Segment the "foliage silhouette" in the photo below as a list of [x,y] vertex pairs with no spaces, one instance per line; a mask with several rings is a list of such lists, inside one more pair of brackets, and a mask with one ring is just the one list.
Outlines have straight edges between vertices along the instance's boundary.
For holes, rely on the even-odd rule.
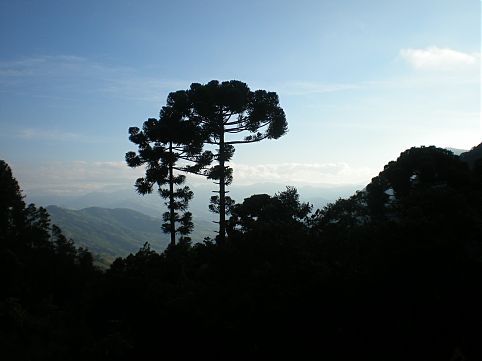
[[[221,82],[213,80],[206,84],[192,83],[189,90],[176,92],[179,96],[173,100],[173,105],[188,119],[195,122],[202,129],[203,142],[217,147],[217,152],[214,157],[217,164],[204,173],[208,179],[214,179],[219,186],[218,195],[211,198],[210,210],[219,214],[219,230],[218,239],[221,243],[225,240],[226,226],[226,216],[234,203],[227,194],[226,188],[232,181],[232,168],[226,165],[231,159],[235,150],[233,145],[258,142],[265,139],[277,139],[287,132],[287,123],[283,109],[279,105],[279,100],[276,93],[263,90],[251,91],[245,83],[234,80]],[[230,135],[238,135],[241,137],[234,140],[230,139]]]
[[[207,241],[191,244],[183,239],[159,255],[146,244],[135,254],[115,260],[107,271],[101,274],[91,267],[82,268],[81,250],[77,250],[72,263],[73,248],[48,221],[46,214],[35,207],[19,206],[19,222],[2,220],[10,232],[1,245],[0,262],[2,282],[0,304],[0,350],[14,356],[6,359],[58,360],[121,360],[165,358],[172,360],[208,359],[215,360],[277,359],[380,360],[480,360],[482,356],[480,340],[482,336],[482,188],[479,162],[473,169],[440,148],[411,148],[389,165],[365,188],[348,199],[341,199],[310,215],[310,205],[301,202],[296,189],[291,187],[274,195],[254,195],[233,206],[228,225],[229,235],[224,243]],[[0,178],[1,183],[14,185],[7,200],[21,203],[21,194],[13,179]],[[372,191],[377,202],[368,201]],[[3,212],[9,220],[13,219],[10,212]]]
[[[152,333],[167,341],[163,352],[175,359],[185,359],[209,357],[213,359],[270,359],[286,357],[309,359],[314,353],[324,358],[338,360],[365,358],[376,360],[403,360],[450,359],[456,354],[470,360],[479,360],[482,313],[478,305],[482,298],[482,292],[478,284],[482,278],[481,209],[481,187],[475,173],[442,149],[415,148],[403,153],[397,161],[389,164],[364,191],[326,207],[307,219],[309,206],[300,202],[295,188],[274,195],[254,195],[233,206],[228,226],[229,238],[222,244],[206,243],[171,247],[163,254],[144,252],[116,263],[108,273],[108,279],[119,279],[118,288],[111,289],[110,306],[115,298],[125,300],[110,317],[118,319],[128,305],[151,305],[143,316],[142,333],[128,340],[134,345],[143,344],[142,355],[155,354]],[[378,191],[374,183],[387,195],[376,208],[367,200],[371,192]],[[186,336],[181,342],[172,335],[172,329]],[[192,348],[182,348],[185,338],[190,340]],[[113,310],[108,306],[99,310],[99,315]],[[165,331],[154,331],[159,323],[165,325]],[[207,350],[203,345],[212,344],[212,338],[218,342]],[[124,280],[133,280],[128,287]]]
[[460,159],[469,164],[470,167],[472,168],[476,167],[478,160],[480,163],[480,159],[482,159],[482,143],[474,147],[469,151],[461,154]]
[[309,203],[301,203],[296,188],[292,187],[287,187],[286,191],[278,193],[273,197],[266,194],[260,194],[251,196],[245,199],[243,203],[234,205],[231,213],[231,217],[228,223],[228,234],[239,231],[245,233],[253,230],[256,226],[261,225],[271,224],[279,226],[292,226],[302,225],[307,219],[308,215],[311,211],[312,207]]
[[[193,193],[188,186],[175,189],[175,187],[183,184],[185,180],[185,175],[175,175],[174,170],[198,173],[201,169],[209,165],[212,159],[212,154],[207,151],[202,154],[203,141],[200,128],[192,120],[186,119],[186,110],[182,105],[188,100],[182,92],[169,93],[166,106],[161,109],[159,120],[151,118],[144,122],[142,131],[136,127],[129,128],[130,140],[138,146],[138,154],[129,151],[126,155],[127,164],[131,167],[147,166],[145,177],[137,179],[135,186],[138,192],[144,195],[152,192],[153,186],[157,184],[159,194],[162,198],[167,199],[166,205],[169,211],[163,214],[163,232],[170,233],[171,245],[175,244],[177,232],[184,238],[193,230],[192,215],[188,210],[188,202],[193,198]],[[186,162],[195,163],[182,166],[178,165],[179,160]],[[178,211],[184,212],[181,216]],[[163,188],[166,184],[168,188]],[[176,223],[180,224],[177,228]]]
[[85,309],[82,303],[89,283],[98,277],[98,272],[93,265],[93,257],[86,249],[76,248],[71,240],[67,239],[58,227],[51,225],[47,211],[43,207],[38,208],[32,204],[25,206],[21,192],[17,182],[12,175],[11,169],[4,161],[0,161],[0,223],[2,228],[0,234],[0,347],[2,360],[33,360],[76,359],[71,355],[74,349],[81,348],[82,338],[88,340],[85,322],[83,321]]

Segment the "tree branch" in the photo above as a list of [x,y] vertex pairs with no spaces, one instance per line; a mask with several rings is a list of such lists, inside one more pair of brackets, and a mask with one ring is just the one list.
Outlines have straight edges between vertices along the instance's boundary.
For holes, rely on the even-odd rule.
[[[223,123],[224,125],[228,125],[229,124],[228,122],[231,117],[232,117],[233,113],[227,113],[223,114],[223,120],[224,118]],[[227,119],[226,117],[227,115]]]
[[219,142],[215,142],[207,140],[206,142],[205,140],[205,143],[215,145],[219,145]]
[[224,144],[239,144],[252,143],[260,141],[267,138],[269,136],[267,135],[262,136],[262,137],[251,140],[235,141],[227,142]]
[[239,120],[238,118],[238,120],[231,122],[225,123],[225,125],[230,126],[228,125],[233,125],[242,123],[245,121],[243,120]]
[[235,133],[239,133],[244,131],[248,131],[247,130],[246,128],[231,128],[233,129],[229,129],[225,130],[226,133],[235,134]]

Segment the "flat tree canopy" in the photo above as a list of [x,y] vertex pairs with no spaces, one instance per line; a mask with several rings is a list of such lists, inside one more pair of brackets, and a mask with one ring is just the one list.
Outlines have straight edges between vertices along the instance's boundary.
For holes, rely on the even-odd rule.
[[274,92],[268,92],[264,90],[251,91],[247,84],[236,80],[221,82],[214,80],[204,85],[193,83],[187,92],[189,100],[183,104],[190,109],[183,111],[200,126],[203,131],[205,143],[217,146],[217,152],[215,156],[217,163],[206,172],[207,177],[216,181],[219,185],[218,196],[212,196],[210,209],[219,212],[219,241],[223,241],[225,237],[226,225],[226,214],[234,202],[227,196],[225,187],[232,182],[232,169],[225,165],[234,155],[234,145],[258,142],[265,139],[276,139],[287,133],[287,123],[284,111],[280,106],[278,95]]

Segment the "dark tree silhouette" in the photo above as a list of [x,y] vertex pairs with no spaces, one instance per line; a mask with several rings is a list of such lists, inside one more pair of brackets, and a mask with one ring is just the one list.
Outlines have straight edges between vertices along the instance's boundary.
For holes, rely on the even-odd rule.
[[[174,188],[183,184],[185,180],[185,174],[174,174],[175,170],[197,173],[211,162],[212,154],[207,151],[202,154],[203,141],[200,130],[193,121],[185,117],[186,107],[182,105],[188,100],[182,91],[169,94],[166,106],[161,109],[159,120],[151,118],[144,122],[142,131],[136,127],[129,128],[130,140],[138,146],[138,154],[129,151],[126,155],[126,162],[131,167],[146,166],[146,172],[145,177],[137,179],[135,186],[138,192],[143,195],[152,193],[153,187],[156,183],[161,197],[168,200],[166,204],[169,211],[163,214],[164,223],[162,227],[165,233],[170,233],[171,239],[170,243],[174,246],[177,232],[184,238],[192,231],[193,226],[191,213],[187,211],[189,200],[193,198],[193,193],[188,186]],[[178,160],[185,163],[182,165],[178,164]],[[184,212],[181,216],[178,211]],[[181,225],[176,227],[176,222]]]
[[470,179],[469,167],[450,151],[432,146],[426,147],[412,147],[401,153],[397,160],[389,162],[379,174],[371,180],[364,190],[347,199],[341,199],[316,212],[313,218],[318,218],[323,227],[337,225],[344,228],[348,228],[369,223],[382,223],[388,221],[396,221],[400,219],[411,203],[422,204],[421,199],[431,192],[443,192],[449,189],[458,190],[467,186]]
[[[210,210],[219,213],[219,233],[218,238],[220,242],[224,242],[226,229],[226,214],[234,202],[228,197],[226,188],[232,181],[232,169],[227,164],[234,154],[234,145],[258,142],[265,139],[276,139],[287,133],[287,124],[284,111],[279,105],[278,95],[274,92],[268,92],[264,90],[251,91],[245,83],[236,80],[221,82],[214,80],[204,85],[196,83],[192,84],[189,91],[191,102],[190,116],[202,127],[205,138],[205,143],[217,146],[217,152],[215,156],[217,163],[206,172],[208,179],[213,179],[219,184],[218,195],[211,198]],[[240,138],[231,139],[231,135],[240,135]]]
[[92,255],[84,249],[77,249],[50,221],[45,209],[23,205],[21,192],[8,167],[0,161],[0,223],[6,232],[0,235],[0,266],[0,347],[4,360],[121,360],[165,358],[171,360],[209,359],[213,360],[306,359],[351,360],[482,360],[482,288],[482,161],[478,158],[472,168],[444,150],[426,147],[409,149],[388,165],[365,189],[325,207],[307,221],[310,205],[301,202],[295,189],[290,187],[274,196],[262,194],[246,198],[243,203],[233,205],[228,226],[229,243],[222,245],[206,239],[203,243],[178,242],[159,254],[146,245],[135,254],[115,260],[102,275],[92,265]]
[[299,198],[299,195],[296,188],[288,186],[285,191],[277,193],[272,197],[266,194],[261,194],[253,195],[248,198],[244,199],[243,203],[236,204],[232,207],[231,216],[228,223],[228,232],[248,232],[259,226],[265,226],[278,227],[281,225],[293,226],[303,224],[307,219],[308,215],[312,209],[312,205],[308,203],[302,203]]
[[449,150],[428,146],[430,147],[414,147],[402,152],[396,161],[389,162],[378,176],[374,177],[366,189],[366,200],[371,216],[375,220],[397,217],[404,205],[404,199],[414,194],[431,190],[450,188],[459,188],[465,186],[469,178],[469,171],[468,166]]
[[477,161],[480,161],[482,158],[482,143],[472,148],[470,151],[462,153],[460,156],[460,159],[465,162],[468,163],[471,168],[475,168]]
[[7,241],[8,237],[19,228],[22,227],[24,220],[25,204],[18,183],[13,177],[11,169],[7,163],[0,159],[0,245]]
[[[52,225],[46,209],[32,205],[25,207],[21,190],[9,167],[4,161],[0,160],[0,329],[0,346],[2,359],[11,360],[77,359],[73,354],[79,350],[77,339],[83,339],[87,333],[82,314],[88,286],[97,276],[97,271],[93,266],[93,256],[85,249],[76,249],[72,241],[67,239],[58,227]],[[43,342],[44,338],[50,341]]]

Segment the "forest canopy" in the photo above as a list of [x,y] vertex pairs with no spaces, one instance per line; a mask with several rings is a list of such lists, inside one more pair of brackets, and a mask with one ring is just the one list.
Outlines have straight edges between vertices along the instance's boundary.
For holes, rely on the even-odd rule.
[[410,148],[387,165],[367,186],[348,199],[341,199],[313,212],[312,205],[300,201],[298,191],[292,186],[274,195],[258,194],[234,205],[227,223],[228,236],[225,242],[179,242],[158,254],[147,244],[135,254],[116,259],[107,271],[101,272],[92,265],[92,255],[66,238],[58,227],[51,225],[45,209],[24,205],[22,193],[7,164],[1,162],[0,249],[2,283],[0,303],[0,338],[2,352],[11,360],[114,360],[127,360],[160,357],[181,360],[197,358],[224,359],[268,359],[279,358],[308,359],[311,355],[334,360],[368,358],[374,360],[480,359],[482,330],[482,236],[482,162],[470,166],[449,151],[433,147]]

